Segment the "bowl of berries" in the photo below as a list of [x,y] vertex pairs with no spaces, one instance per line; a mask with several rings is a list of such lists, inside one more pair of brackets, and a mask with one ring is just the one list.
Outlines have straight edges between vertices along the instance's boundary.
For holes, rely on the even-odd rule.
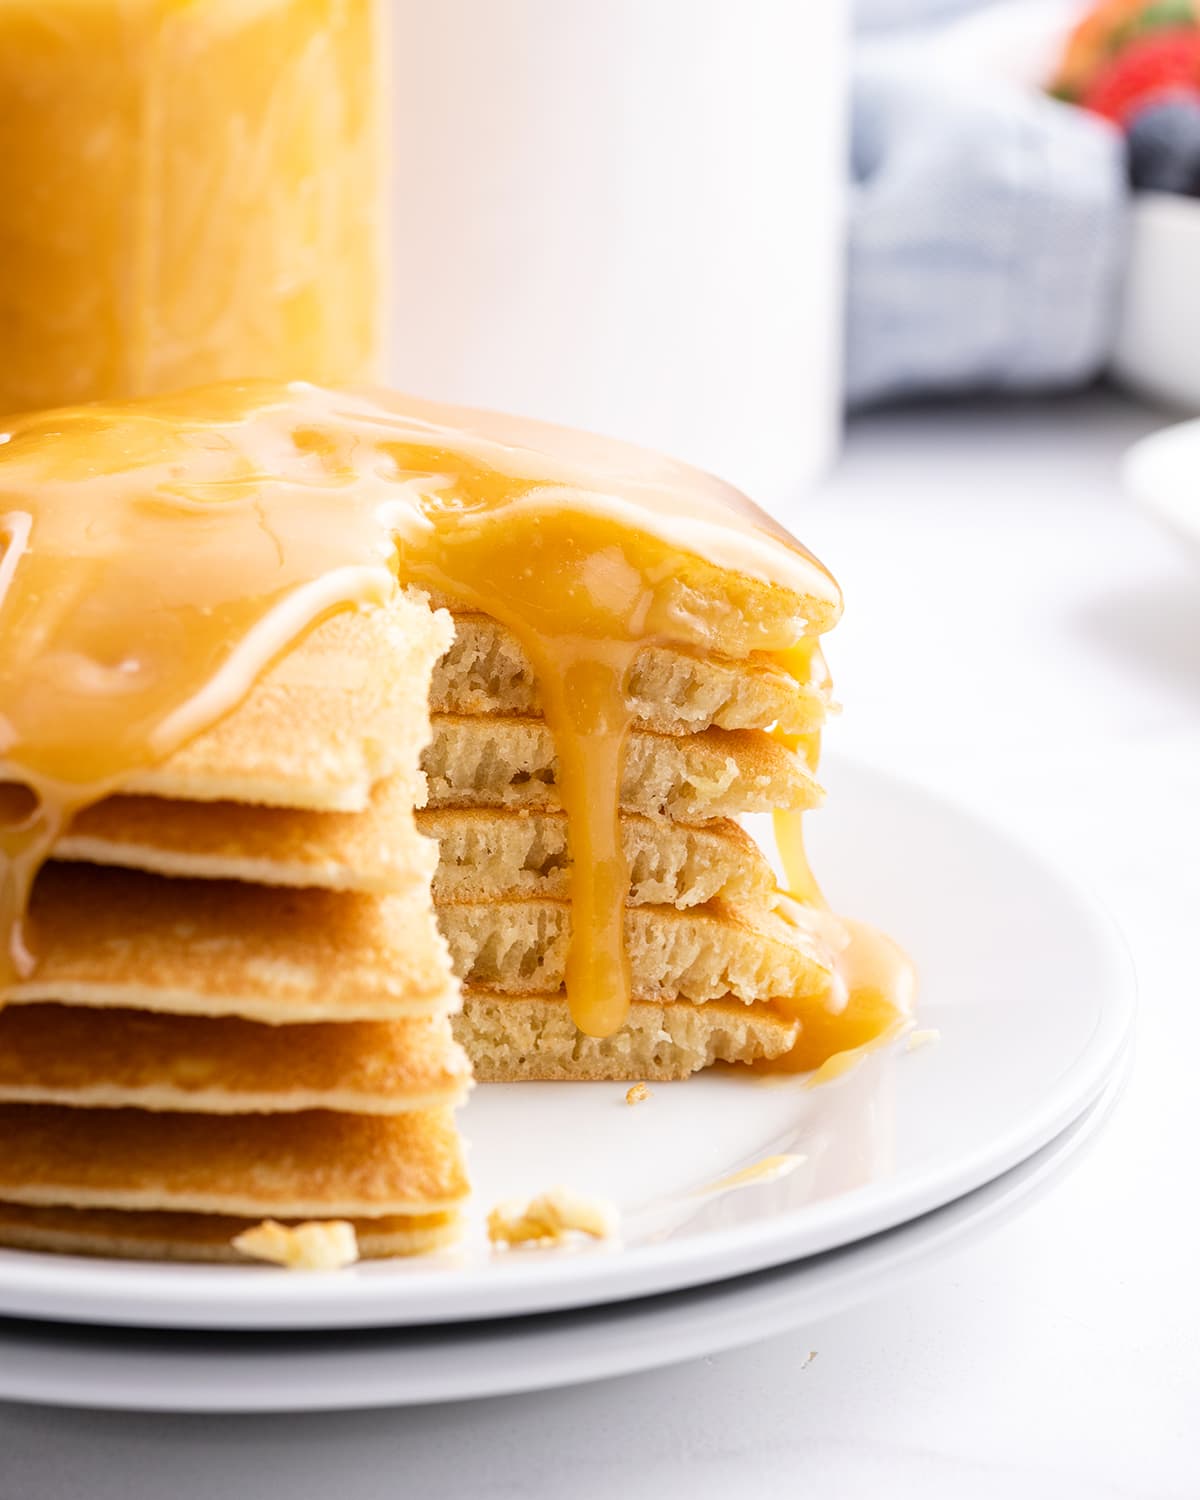
[[1102,0],[1087,7],[1068,34],[1048,88],[1055,96],[1109,120],[1125,137],[1131,190],[1129,251],[1122,305],[1111,362],[1112,374],[1142,395],[1200,412],[1200,151],[1200,0]]

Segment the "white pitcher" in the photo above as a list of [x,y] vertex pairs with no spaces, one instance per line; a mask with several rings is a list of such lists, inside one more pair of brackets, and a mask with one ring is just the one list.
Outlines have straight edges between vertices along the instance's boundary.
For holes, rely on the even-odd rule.
[[389,374],[394,384],[448,400],[515,410],[616,435],[673,453],[725,476],[768,504],[785,500],[818,473],[833,453],[838,427],[844,129],[845,9],[839,0],[392,0],[393,215]]

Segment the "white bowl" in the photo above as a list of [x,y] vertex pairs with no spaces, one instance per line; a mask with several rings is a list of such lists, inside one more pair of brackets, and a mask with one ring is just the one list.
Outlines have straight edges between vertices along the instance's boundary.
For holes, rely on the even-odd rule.
[[1200,201],[1172,194],[1146,193],[1136,196],[1131,217],[1129,259],[1117,335],[1111,359],[1111,372],[1121,383],[1137,393],[1191,411],[1200,411]]

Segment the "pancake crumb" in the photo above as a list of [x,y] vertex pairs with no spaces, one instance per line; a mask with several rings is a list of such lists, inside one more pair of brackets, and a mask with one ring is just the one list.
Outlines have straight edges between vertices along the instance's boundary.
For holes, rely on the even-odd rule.
[[627,1105],[633,1106],[651,1097],[651,1092],[645,1082],[637,1082],[630,1087],[626,1093],[625,1100]]
[[571,1234],[582,1234],[595,1239],[609,1238],[617,1233],[619,1217],[615,1208],[605,1200],[572,1193],[560,1186],[534,1198],[524,1205],[513,1202],[501,1204],[491,1210],[487,1219],[488,1240],[498,1248],[528,1247],[546,1248],[563,1245]]
[[269,1219],[233,1237],[232,1243],[235,1249],[249,1257],[274,1263],[289,1270],[320,1271],[342,1269],[358,1261],[359,1253],[355,1229],[352,1223],[343,1220],[309,1221],[290,1226]]

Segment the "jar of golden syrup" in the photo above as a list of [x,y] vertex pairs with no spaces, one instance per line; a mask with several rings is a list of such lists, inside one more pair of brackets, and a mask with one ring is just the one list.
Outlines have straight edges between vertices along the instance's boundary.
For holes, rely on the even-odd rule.
[[381,261],[378,0],[0,0],[0,412],[153,392],[229,378],[263,376],[341,382],[375,374]]

